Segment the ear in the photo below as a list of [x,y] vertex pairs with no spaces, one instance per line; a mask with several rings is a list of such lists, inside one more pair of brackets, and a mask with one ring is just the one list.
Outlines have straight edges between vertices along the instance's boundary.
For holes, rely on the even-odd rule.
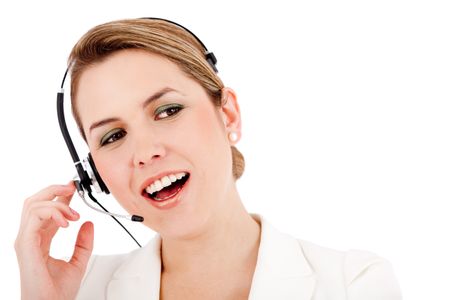
[[[241,119],[240,110],[235,92],[229,87],[224,87],[222,90],[222,106],[220,112],[227,136],[228,139],[231,145],[236,144],[239,140],[241,136]],[[234,133],[237,137],[234,141],[229,138],[229,133]]]

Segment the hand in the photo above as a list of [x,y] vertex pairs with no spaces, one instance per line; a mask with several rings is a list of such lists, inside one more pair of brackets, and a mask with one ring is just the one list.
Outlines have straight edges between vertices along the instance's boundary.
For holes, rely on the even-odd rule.
[[54,258],[49,255],[51,242],[59,227],[65,227],[69,225],[68,221],[75,221],[79,219],[79,215],[68,206],[76,189],[72,181],[66,185],[51,185],[25,200],[23,208],[20,227],[15,243],[15,248],[20,271],[22,299],[75,299],[90,256],[92,252],[94,232],[92,222],[86,222],[80,228],[72,257],[68,262]]

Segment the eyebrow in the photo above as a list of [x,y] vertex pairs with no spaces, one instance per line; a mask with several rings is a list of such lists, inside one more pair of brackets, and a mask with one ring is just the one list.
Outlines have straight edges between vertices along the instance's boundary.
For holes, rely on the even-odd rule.
[[[145,100],[142,105],[142,109],[144,109],[151,103],[157,100],[163,96],[164,95],[170,92],[180,92],[170,87],[165,87],[152,95]],[[93,123],[89,128],[89,132],[92,132],[93,129],[100,127],[112,122],[118,121],[121,119],[117,117],[111,117]]]

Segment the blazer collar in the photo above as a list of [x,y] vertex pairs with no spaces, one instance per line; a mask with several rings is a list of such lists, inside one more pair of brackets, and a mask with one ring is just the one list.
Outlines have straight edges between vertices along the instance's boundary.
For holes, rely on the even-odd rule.
[[[296,239],[275,229],[270,223],[261,216],[256,214],[250,214],[261,226],[261,236],[256,267],[248,300],[279,299],[311,300],[315,285],[315,275],[305,258],[300,244]],[[113,275],[107,289],[107,299],[117,300],[122,299],[159,299],[161,267],[161,239],[158,233],[145,247],[136,250],[129,254],[125,261]]]
[[120,267],[114,273],[111,280],[108,285],[107,290],[107,295],[106,299],[116,300],[123,299],[159,299],[161,264],[160,252],[161,246],[161,240],[158,233],[145,246],[130,253]]
[[250,300],[273,299],[287,299],[310,300],[313,294],[316,280],[316,276],[308,263],[298,240],[277,230],[265,219],[261,216],[256,214],[251,214],[253,218],[259,222],[261,226],[261,238],[257,261],[249,297]]

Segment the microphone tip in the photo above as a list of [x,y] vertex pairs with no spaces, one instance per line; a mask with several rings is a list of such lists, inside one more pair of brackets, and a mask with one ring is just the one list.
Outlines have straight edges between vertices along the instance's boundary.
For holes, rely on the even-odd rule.
[[144,220],[145,219],[141,216],[136,215],[132,215],[131,220],[137,222],[143,222]]

